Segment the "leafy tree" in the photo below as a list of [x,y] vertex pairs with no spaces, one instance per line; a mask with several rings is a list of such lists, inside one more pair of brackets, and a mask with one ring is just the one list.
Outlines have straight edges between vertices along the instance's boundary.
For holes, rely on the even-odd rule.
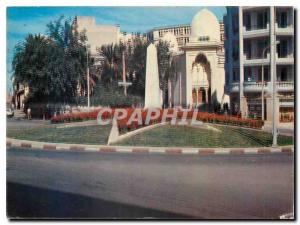
[[[47,25],[48,31],[48,36],[39,35],[28,35],[23,43],[18,44],[15,49],[13,60],[13,74],[15,87],[21,84],[29,85],[30,90],[30,94],[27,100],[33,102],[70,102],[76,96],[78,85],[86,89],[86,49],[84,44],[86,40],[85,35],[77,32],[77,27],[68,20],[64,20],[61,16],[58,20],[51,22]],[[89,64],[92,64],[92,59],[90,59]]]
[[147,48],[149,44],[148,42],[143,42],[140,38],[136,38],[134,41],[133,48],[131,53],[129,53],[128,64],[128,68],[130,72],[129,76],[131,83],[132,81],[132,86],[130,86],[128,90],[130,93],[144,97],[145,91],[145,84],[146,66],[146,62]]
[[[55,83],[58,83],[58,87],[55,87],[58,92],[58,97],[64,96],[64,101],[68,101],[72,99],[76,94],[78,85],[83,89],[87,90],[86,83],[87,76],[86,71],[86,65],[87,67],[86,56],[87,52],[85,44],[86,40],[87,40],[84,34],[80,34],[78,33],[76,24],[73,24],[68,20],[63,21],[63,17],[60,17],[57,21],[51,22],[47,25],[48,29],[48,33],[49,37],[53,40],[56,46],[56,58],[52,61],[49,62],[49,69],[51,72]],[[89,62],[90,65],[91,58]]]
[[46,37],[39,34],[37,35],[31,35],[31,34],[26,37],[25,42],[18,44],[15,49],[12,65],[14,73],[13,72],[14,82],[14,86],[18,86],[21,84],[26,85],[30,87],[31,95],[36,97],[36,99],[41,100],[48,97],[51,92],[51,88],[48,83],[52,79],[47,72],[47,66],[52,57],[52,52],[53,43]]

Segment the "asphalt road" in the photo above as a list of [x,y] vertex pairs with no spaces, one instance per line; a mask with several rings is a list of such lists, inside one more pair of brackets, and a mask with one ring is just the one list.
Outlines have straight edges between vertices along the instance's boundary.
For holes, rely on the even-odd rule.
[[9,217],[70,218],[179,218],[187,217],[191,218],[236,219],[278,218],[282,214],[293,212],[293,197],[294,179],[293,156],[289,154],[243,155],[215,155],[211,156],[169,155],[119,154],[66,152],[28,151],[11,149],[7,151],[7,208]]

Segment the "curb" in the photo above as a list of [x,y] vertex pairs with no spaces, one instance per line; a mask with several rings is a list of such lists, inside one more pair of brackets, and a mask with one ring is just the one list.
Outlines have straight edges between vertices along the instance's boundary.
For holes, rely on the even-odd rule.
[[169,147],[149,147],[127,146],[117,146],[95,145],[85,145],[73,144],[55,143],[41,142],[22,140],[7,138],[6,143],[7,149],[18,147],[25,150],[34,150],[57,151],[84,152],[114,153],[121,153],[144,154],[153,154],[157,153],[169,155],[185,155],[189,154],[196,155],[208,155],[229,154],[233,155],[252,154],[259,154],[284,153],[290,153],[290,154],[294,152],[294,146],[282,146],[274,148],[272,147],[243,148],[191,148]]

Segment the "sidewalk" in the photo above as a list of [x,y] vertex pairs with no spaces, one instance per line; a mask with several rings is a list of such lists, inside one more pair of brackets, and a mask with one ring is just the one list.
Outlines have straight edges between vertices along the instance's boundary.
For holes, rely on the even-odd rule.
[[[294,123],[279,123],[277,128],[279,133],[279,134],[283,135],[292,136],[294,135]],[[265,124],[262,129],[262,130],[267,132],[272,133],[272,123],[270,122],[265,122]]]

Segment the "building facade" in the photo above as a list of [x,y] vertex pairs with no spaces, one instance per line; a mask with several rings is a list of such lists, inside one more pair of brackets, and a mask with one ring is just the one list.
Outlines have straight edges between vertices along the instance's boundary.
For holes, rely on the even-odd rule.
[[224,57],[224,53],[222,50],[223,42],[221,39],[220,25],[215,15],[207,9],[203,9],[195,15],[191,23],[191,27],[189,41],[176,52],[173,56],[173,62],[175,66],[175,73],[169,83],[168,93],[170,106],[176,106],[200,108],[207,105],[218,103],[222,105],[228,101],[228,95],[226,98],[224,91],[225,82]]
[[[166,26],[160,27],[156,27],[151,30],[147,32],[147,39],[155,43],[163,39],[164,36],[168,33],[169,33],[173,34],[176,38],[178,45],[179,48],[181,48],[187,43],[190,41],[191,33],[191,25],[189,24],[182,24],[184,25]],[[224,26],[223,21],[219,21],[220,37],[222,44],[224,41]],[[224,49],[224,46],[221,46],[222,49]]]
[[[281,122],[292,122],[294,119],[294,17],[294,11],[293,7],[227,7],[227,13],[224,18],[225,30],[225,43],[226,61],[225,65],[226,75],[226,93],[230,95],[230,105],[233,113],[241,112],[242,117],[254,117],[263,118],[267,122],[271,122],[273,117],[273,98],[272,92],[276,93],[274,99],[276,105],[275,110],[276,121]],[[273,81],[277,83],[273,91]],[[264,110],[264,116],[261,115]]]
[[74,22],[77,26],[78,31],[81,32],[85,31],[85,32],[87,39],[88,44],[92,55],[98,55],[97,48],[99,48],[103,45],[111,44],[115,44],[119,43],[119,41],[122,35],[119,25],[110,25],[96,24],[95,18],[94,17],[84,16],[76,16],[74,20]]

